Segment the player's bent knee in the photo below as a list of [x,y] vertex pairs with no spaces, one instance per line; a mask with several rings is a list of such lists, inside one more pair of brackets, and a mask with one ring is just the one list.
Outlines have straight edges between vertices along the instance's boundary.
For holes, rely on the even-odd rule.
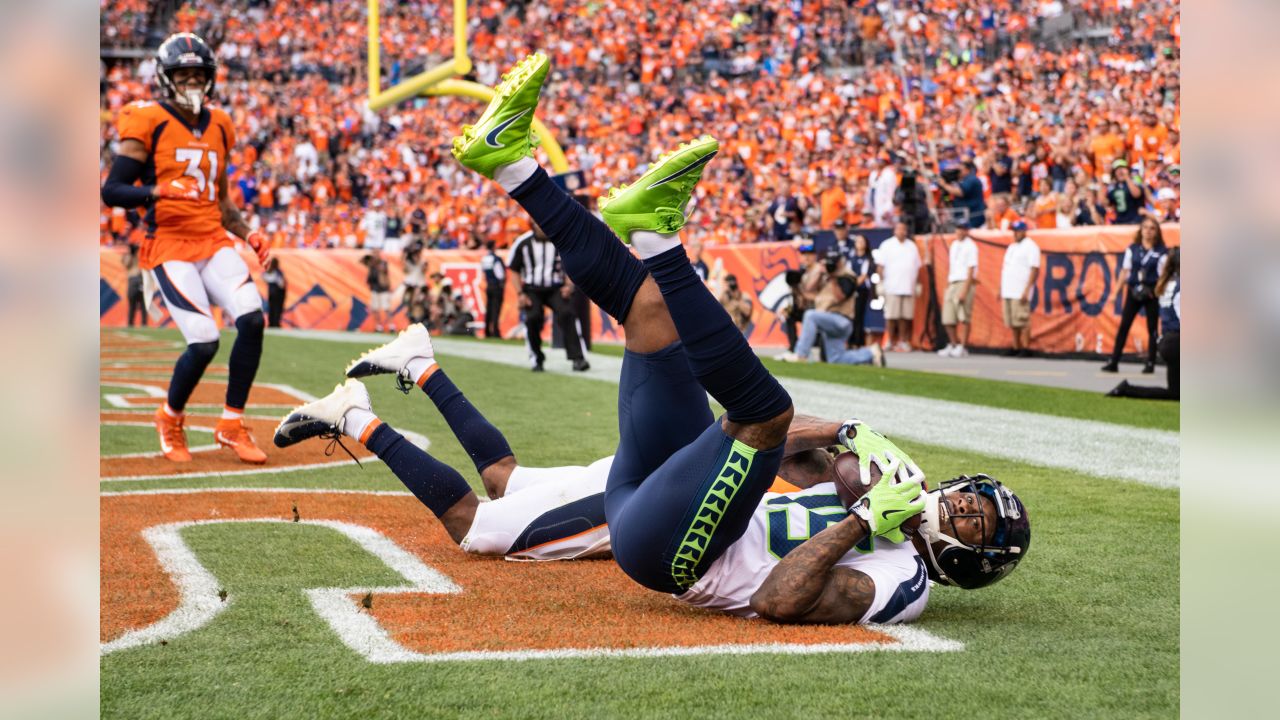
[[211,361],[216,354],[219,348],[219,341],[215,336],[214,340],[202,342],[194,342],[189,344],[187,350],[194,358],[205,364]]
[[238,332],[242,334],[251,335],[262,336],[265,328],[265,322],[263,314],[260,310],[256,310],[237,317],[235,323]]

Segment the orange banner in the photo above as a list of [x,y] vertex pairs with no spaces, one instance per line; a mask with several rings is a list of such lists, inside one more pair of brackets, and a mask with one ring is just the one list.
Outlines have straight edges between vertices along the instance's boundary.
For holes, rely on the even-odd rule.
[[[1067,230],[1034,230],[1030,234],[1042,250],[1042,267],[1032,305],[1032,348],[1045,353],[1109,353],[1118,325],[1123,293],[1115,277],[1124,251],[1134,238],[1134,227],[1105,227]],[[365,250],[283,250],[276,251],[287,286],[283,324],[286,328],[372,330],[365,266],[360,262]],[[712,288],[718,288],[730,273],[755,302],[749,340],[756,346],[784,346],[786,338],[773,311],[788,293],[784,273],[799,266],[797,247],[788,243],[763,243],[706,248],[702,258],[709,265]],[[1010,331],[1002,323],[999,284],[1004,250],[1013,238],[1010,233],[980,231],[974,234],[979,246],[979,280],[970,345],[1003,349],[1011,343]],[[479,265],[483,251],[428,251],[428,276],[436,271],[448,276],[480,324],[484,319],[484,281]],[[100,319],[102,326],[123,326],[126,322],[126,278],[119,248],[104,248],[100,253]],[[937,298],[944,296],[948,261],[947,237],[925,236],[918,239],[923,259],[934,264]],[[622,329],[593,306],[592,335],[595,340],[622,341]],[[505,336],[519,323],[518,304],[509,284],[500,325]],[[916,303],[915,345],[927,348],[926,336],[932,337],[925,302]],[[392,287],[400,287],[403,267],[398,255],[388,255]],[[873,301],[866,323],[871,332],[884,328],[878,302]],[[397,327],[404,327],[406,314],[400,290],[392,300]],[[264,298],[265,290],[255,257],[242,251]],[[1181,239],[1178,225],[1163,228],[1165,240],[1176,247]],[[1145,332],[1132,332],[1128,348],[1137,351],[1145,342]],[[171,325],[166,313],[161,325]]]

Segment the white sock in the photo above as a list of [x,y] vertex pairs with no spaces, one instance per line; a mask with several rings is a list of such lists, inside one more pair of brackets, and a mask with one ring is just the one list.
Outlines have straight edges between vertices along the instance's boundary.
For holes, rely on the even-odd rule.
[[343,417],[344,421],[342,425],[342,433],[359,441],[367,427],[377,419],[376,415],[369,411],[362,408],[354,407],[347,410]]
[[531,157],[523,157],[515,162],[507,165],[500,166],[494,170],[494,180],[508,193],[512,193],[534,174],[539,166],[535,159]]
[[167,402],[163,404],[163,410],[165,414],[172,418],[178,418],[183,417],[184,413],[176,411],[171,408]]
[[405,369],[410,380],[417,383],[424,373],[437,364],[435,360],[421,357],[415,357],[406,364]]
[[235,410],[225,405],[221,415],[221,419],[230,420],[240,419],[243,414],[243,410]]
[[665,234],[649,231],[636,230],[631,233],[630,242],[641,259],[648,259],[680,245],[679,233]]

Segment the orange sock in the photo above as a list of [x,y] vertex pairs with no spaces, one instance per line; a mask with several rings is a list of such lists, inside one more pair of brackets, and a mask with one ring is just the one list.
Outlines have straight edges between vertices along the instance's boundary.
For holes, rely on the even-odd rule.
[[381,421],[375,418],[367,425],[360,435],[359,440],[360,443],[365,444],[372,435],[376,428],[382,425]]

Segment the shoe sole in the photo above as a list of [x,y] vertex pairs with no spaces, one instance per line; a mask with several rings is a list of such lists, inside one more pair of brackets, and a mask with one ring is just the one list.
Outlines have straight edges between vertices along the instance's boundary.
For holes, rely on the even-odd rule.
[[[508,72],[507,77],[494,88],[495,96],[480,118],[464,134],[453,139],[451,152],[459,162],[475,147],[477,142],[483,142],[488,132],[483,130],[505,104],[505,101],[523,90],[541,67],[549,65],[549,57],[542,53],[535,53],[522,60]],[[530,113],[535,108],[529,108]]]
[[[611,188],[598,201],[598,210],[606,219],[610,213],[608,209],[632,192],[646,192],[662,184],[676,180],[703,167],[711,161],[719,152],[719,142],[709,135],[703,135],[695,140],[680,144],[676,149],[661,155],[653,161],[648,170],[633,182]],[[683,156],[703,152],[710,146],[716,146],[713,150],[678,170],[671,171],[668,166],[675,160]],[[625,243],[630,244],[629,237],[622,237]],[[618,212],[617,215],[625,216],[631,214]],[[683,214],[685,208],[675,208]]]

